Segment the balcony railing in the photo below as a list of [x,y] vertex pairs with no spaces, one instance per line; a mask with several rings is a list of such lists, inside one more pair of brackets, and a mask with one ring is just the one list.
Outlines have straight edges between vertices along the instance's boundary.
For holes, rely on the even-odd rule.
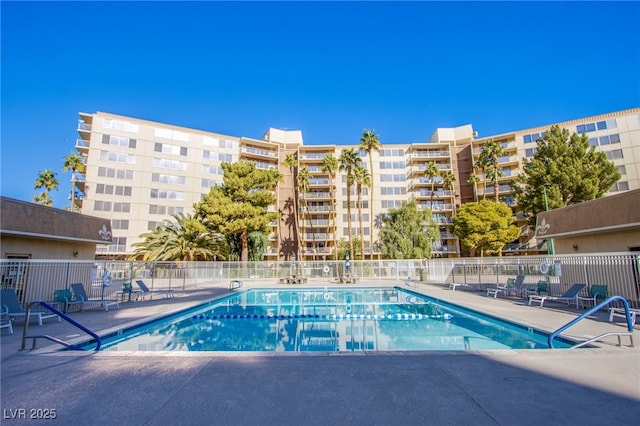
[[321,206],[310,206],[301,208],[300,211],[304,213],[315,213],[330,212],[333,210],[331,206],[325,205]]
[[308,192],[304,194],[304,198],[307,199],[321,199],[330,198],[330,194],[327,192]]
[[78,120],[78,131],[90,132],[92,129],[92,125],[84,122],[85,121],[80,120],[79,122]]
[[418,151],[412,154],[411,157],[414,158],[448,158],[451,156],[449,151],[442,151],[428,150],[426,151]]
[[240,152],[249,154],[262,156],[276,158],[278,154],[277,153],[277,152],[251,147],[242,147]]

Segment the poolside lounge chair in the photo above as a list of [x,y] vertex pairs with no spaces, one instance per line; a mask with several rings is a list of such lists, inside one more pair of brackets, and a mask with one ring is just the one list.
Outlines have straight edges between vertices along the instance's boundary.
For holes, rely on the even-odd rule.
[[8,309],[6,305],[1,305],[0,308],[1,308],[0,313],[0,329],[4,328],[8,328],[9,330],[9,334],[13,334],[13,329],[12,320],[9,316]]
[[[626,320],[626,313],[624,307],[611,307],[609,311],[609,322],[613,322],[614,318],[617,317],[622,318]],[[637,318],[640,313],[640,309],[629,308],[632,324],[635,324]]]
[[563,302],[568,304],[572,302],[578,304],[577,299],[581,291],[587,287],[585,284],[575,284],[567,290],[563,295],[559,296],[553,296],[529,295],[529,306],[535,301],[540,303],[540,307],[543,307],[545,301]]
[[172,289],[164,290],[165,289],[159,290],[153,290],[149,289],[147,285],[141,280],[135,280],[136,284],[137,284],[141,291],[141,295],[144,299],[144,296],[149,295],[153,298],[153,294],[155,294],[159,293],[164,294],[166,298],[172,298],[174,297],[174,293]]
[[[6,306],[8,315],[10,319],[14,319],[18,317],[26,318],[26,312],[21,305],[14,289],[2,289],[0,295],[0,303]],[[62,321],[60,317],[52,312],[39,310],[31,310],[30,314],[32,318],[37,318],[39,326],[43,326],[43,319],[52,318],[57,318],[59,322]]]
[[495,298],[497,298],[498,293],[503,293],[506,295],[513,293],[516,295],[521,294],[523,290],[525,275],[517,275],[515,279],[511,278],[508,279],[506,285],[502,285],[498,284],[495,288],[487,288],[487,296],[491,295]]
[[74,301],[82,302],[80,304],[82,312],[86,306],[92,307],[97,306],[103,307],[105,311],[108,311],[108,306],[115,305],[117,309],[119,309],[119,305],[117,300],[96,299],[89,299],[85,291],[84,287],[82,283],[75,283],[70,285],[71,291],[73,293]]
[[608,285],[592,285],[589,289],[589,296],[578,296],[577,302],[580,308],[584,307],[585,302],[592,303],[594,307],[598,301],[602,301],[607,298],[608,290]]

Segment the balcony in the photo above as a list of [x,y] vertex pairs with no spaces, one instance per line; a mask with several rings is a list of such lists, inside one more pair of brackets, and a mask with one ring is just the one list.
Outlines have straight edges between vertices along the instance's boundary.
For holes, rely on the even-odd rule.
[[418,151],[412,154],[411,155],[411,160],[417,159],[421,159],[440,158],[438,159],[445,158],[450,158],[451,156],[450,151],[444,151],[429,150],[425,151]]
[[300,211],[302,213],[325,213],[333,211],[333,209],[328,205],[322,205],[320,206],[309,206],[301,208]]
[[327,178],[312,178],[310,179],[309,180],[309,185],[312,186],[329,186],[329,179]]
[[253,158],[277,158],[277,152],[259,148],[249,146],[241,147],[241,153],[247,156]]
[[330,195],[329,192],[308,192],[304,194],[304,199],[310,200],[311,199],[317,200],[318,199],[330,199]]
[[323,241],[331,238],[331,235],[327,233],[305,233],[301,234],[301,239],[305,241]]
[[81,139],[76,139],[75,147],[80,153],[87,154],[89,150],[89,146],[90,144],[89,140]]
[[310,221],[304,220],[301,219],[300,226],[302,228],[310,228],[321,227],[325,228],[329,226],[329,220],[314,220]]
[[79,120],[78,122],[78,126],[77,131],[80,133],[90,134],[92,129],[92,125],[82,120]]

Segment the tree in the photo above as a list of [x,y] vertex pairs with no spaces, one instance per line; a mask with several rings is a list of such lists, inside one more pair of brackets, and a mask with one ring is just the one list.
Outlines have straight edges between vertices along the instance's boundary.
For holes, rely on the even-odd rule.
[[273,190],[280,178],[279,171],[257,169],[255,164],[245,161],[241,161],[237,163],[229,163],[225,162],[221,164],[224,172],[223,185],[218,187],[213,187],[200,203],[196,204],[195,209],[199,217],[205,218],[207,227],[214,232],[225,234],[240,234],[241,240],[241,252],[240,259],[244,262],[248,262],[248,232],[257,231],[266,233],[270,230],[269,223],[279,218],[279,213],[267,210],[268,206],[275,202],[275,195]]
[[300,230],[298,216],[299,211],[298,204],[298,188],[296,176],[296,172],[299,164],[296,155],[293,153],[288,153],[285,157],[284,165],[288,167],[291,173],[294,192],[293,202],[291,206],[293,211],[295,236],[294,240],[294,251],[297,255],[298,259],[300,259],[300,243]]
[[[354,181],[356,188],[357,199],[357,203],[359,222],[359,230],[360,238],[362,242],[360,246],[361,252],[361,259],[365,259],[364,252],[364,234],[363,227],[362,204],[362,187],[370,187],[371,180],[370,175],[368,170],[360,165],[357,165],[354,169],[352,177]],[[371,240],[370,245],[371,243],[370,249],[373,250],[372,246],[373,242]]]
[[476,173],[476,169],[474,166],[472,173],[469,177],[467,181],[467,183],[473,184],[474,201],[477,202],[478,200],[478,189],[477,185],[480,181],[480,180]]
[[455,215],[455,202],[454,183],[456,180],[454,173],[450,170],[448,170],[444,173],[443,178],[443,188],[449,190],[451,193],[452,206],[453,210],[453,214]]
[[48,191],[57,190],[59,186],[59,183],[56,177],[56,173],[49,169],[40,172],[36,180],[34,185],[34,189],[38,189],[43,188],[44,190],[41,194],[34,196],[34,202],[48,206],[52,206],[52,201]]
[[488,254],[500,254],[505,244],[518,238],[520,231],[519,227],[514,224],[515,220],[510,207],[503,203],[490,200],[482,200],[478,202],[465,203],[461,206],[453,220],[452,233],[459,238],[463,249],[470,251],[473,257],[478,249],[481,255]]
[[[329,219],[329,223],[333,232],[333,241],[336,241],[335,222],[335,182],[334,182],[336,174],[339,169],[339,163],[337,158],[331,153],[324,155],[322,162],[322,171],[328,175],[329,183],[330,198]],[[326,259],[326,248],[328,244],[328,235],[325,241],[325,261]],[[335,258],[337,261],[337,251],[334,246],[334,252]]]
[[370,203],[369,207],[370,215],[370,258],[372,261],[374,257],[373,244],[374,233],[373,228],[374,224],[373,220],[374,214],[374,193],[373,162],[372,151],[380,152],[379,151],[382,145],[377,136],[374,129],[370,130],[365,129],[361,138],[360,139],[360,148],[363,149],[367,152],[369,160],[370,186]]
[[315,231],[312,227],[312,223],[311,216],[308,211],[308,207],[307,203],[306,196],[310,188],[310,181],[311,175],[307,167],[303,167],[299,169],[298,174],[296,179],[297,189],[299,199],[302,204],[301,210],[307,217],[311,232],[313,240],[312,260],[315,260]]
[[228,247],[222,234],[212,234],[203,223],[193,215],[180,214],[173,215],[175,222],[168,221],[149,232],[139,235],[143,240],[133,244],[134,253],[130,256],[130,260],[141,259],[145,261],[208,261],[218,259],[227,259],[228,253]]
[[604,153],[595,151],[595,147],[590,146],[587,135],[570,134],[568,130],[557,126],[552,126],[542,139],[538,140],[537,151],[531,160],[525,162],[523,169],[513,189],[518,204],[528,219],[529,224],[534,225],[536,214],[545,210],[545,191],[549,210],[600,198],[620,179],[620,174],[615,165],[609,161]]
[[351,214],[351,191],[353,180],[351,177],[354,167],[360,164],[362,160],[357,154],[354,149],[344,149],[338,159],[339,163],[339,169],[346,171],[347,195],[348,227],[348,234],[350,251],[349,252],[351,260],[354,254],[353,247],[353,242]]
[[495,201],[499,203],[499,178],[503,176],[502,171],[499,166],[499,158],[505,155],[506,152],[504,147],[499,143],[490,138],[482,147],[480,155],[478,159],[478,165],[486,171],[486,178],[490,180],[493,184],[494,190]]
[[409,201],[397,209],[390,209],[383,219],[380,231],[381,251],[384,257],[390,259],[412,259],[431,258],[433,246],[432,242],[440,239],[438,223],[433,219],[431,211],[427,209],[418,209],[415,201]]
[[70,193],[71,201],[70,210],[76,210],[75,200],[76,194],[76,171],[84,174],[86,171],[86,166],[84,158],[76,153],[72,152],[68,156],[64,157],[63,172],[72,171],[71,182],[72,182],[71,195]]
[[425,177],[430,181],[431,185],[431,189],[430,206],[431,210],[433,210],[433,201],[435,189],[435,178],[440,176],[440,171],[437,165],[434,161],[430,161],[432,162],[427,163],[424,173]]

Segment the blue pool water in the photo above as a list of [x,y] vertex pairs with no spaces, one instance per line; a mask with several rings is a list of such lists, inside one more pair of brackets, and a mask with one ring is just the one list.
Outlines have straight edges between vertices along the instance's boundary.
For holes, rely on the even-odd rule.
[[[392,351],[528,349],[548,348],[547,335],[539,331],[468,310],[397,287],[391,288],[373,288],[259,289],[247,290],[134,328],[122,330],[105,337],[102,350],[119,351]],[[568,347],[568,342],[557,342],[556,347]]]

